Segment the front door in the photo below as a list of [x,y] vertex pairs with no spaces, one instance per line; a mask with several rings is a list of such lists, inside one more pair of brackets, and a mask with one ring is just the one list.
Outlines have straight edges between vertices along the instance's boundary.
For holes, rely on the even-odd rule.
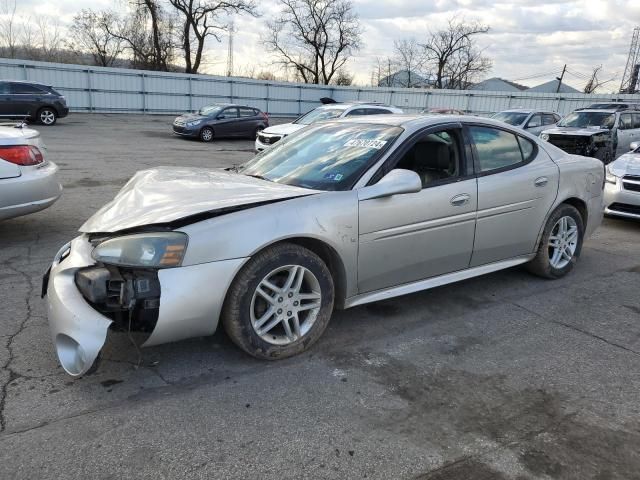
[[215,135],[219,137],[228,137],[237,135],[238,123],[238,107],[228,107],[218,114],[216,123],[214,127]]
[[557,194],[559,178],[559,170],[557,166],[545,152],[537,147],[534,142],[512,132],[494,127],[469,125],[469,134],[474,146],[478,179],[478,206],[476,232],[471,266],[477,266],[508,259],[532,253],[535,249],[538,235]]
[[474,237],[477,196],[476,178],[469,174],[461,128],[457,126],[430,129],[416,136],[383,167],[387,171],[394,168],[401,168],[415,171],[421,176],[423,188],[420,192],[377,199],[359,201],[359,230],[358,285],[360,294],[419,280],[467,268],[471,257]]

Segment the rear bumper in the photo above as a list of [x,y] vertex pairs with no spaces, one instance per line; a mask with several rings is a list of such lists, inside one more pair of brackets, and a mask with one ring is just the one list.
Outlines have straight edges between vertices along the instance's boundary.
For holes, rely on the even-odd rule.
[[605,184],[604,199],[604,213],[608,215],[621,217],[625,218],[640,219],[640,192],[636,192],[623,189],[621,180],[619,178],[615,185],[610,183]]
[[61,196],[63,189],[57,178],[58,167],[53,162],[47,162],[41,166],[29,167],[21,167],[21,176],[7,179],[0,180],[0,220],[21,216],[48,208]]
[[[48,277],[46,288],[48,319],[53,342],[60,362],[67,373],[75,377],[81,376],[89,370],[104,345],[112,320],[98,311],[85,299],[75,283],[75,273],[81,268],[96,264],[91,255],[93,247],[83,234],[64,246],[54,258]],[[161,270],[157,273],[161,289],[158,319],[150,336],[142,346],[151,346],[194,337],[210,335],[215,332],[227,289],[237,272],[244,263],[245,259],[229,260]]]
[[57,109],[58,111],[58,117],[61,118],[68,116],[69,112],[69,108],[65,106]]

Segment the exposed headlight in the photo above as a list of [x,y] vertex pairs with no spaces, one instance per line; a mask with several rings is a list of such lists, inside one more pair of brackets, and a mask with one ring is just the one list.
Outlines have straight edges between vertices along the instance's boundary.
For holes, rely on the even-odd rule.
[[190,127],[192,127],[198,125],[203,121],[201,120],[195,120],[187,122],[186,121],[186,125]]
[[188,238],[186,234],[178,232],[154,232],[128,235],[112,238],[97,245],[91,254],[94,260],[109,264],[133,267],[166,268],[177,267],[181,265],[186,249]]
[[549,135],[544,133],[540,135],[540,138],[544,141],[548,141],[549,139]]
[[605,181],[608,183],[614,184],[614,186],[617,182],[617,178],[619,178],[611,171],[610,166],[611,165],[607,165],[605,169]]

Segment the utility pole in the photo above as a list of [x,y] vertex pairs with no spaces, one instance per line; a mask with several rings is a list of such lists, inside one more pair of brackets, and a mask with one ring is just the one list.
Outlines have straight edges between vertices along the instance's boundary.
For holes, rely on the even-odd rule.
[[228,52],[227,61],[226,72],[228,77],[232,76],[234,67],[233,62],[234,51],[233,43],[233,39],[235,30],[235,26],[233,20],[229,26]]
[[559,94],[563,79],[563,78],[565,74],[567,66],[566,63],[564,66],[560,77],[556,77],[556,78],[558,81],[558,85],[556,91],[557,94],[558,92]]

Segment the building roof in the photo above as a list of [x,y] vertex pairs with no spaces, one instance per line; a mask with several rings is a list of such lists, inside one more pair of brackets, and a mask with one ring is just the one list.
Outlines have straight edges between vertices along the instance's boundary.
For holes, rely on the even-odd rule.
[[[558,88],[559,80],[555,79],[548,82],[529,88],[528,91],[533,92],[552,93],[556,93]],[[560,93],[581,93],[580,91],[570,86],[563,82],[560,87]]]
[[421,75],[415,72],[411,72],[405,69],[406,70],[400,70],[382,78],[380,80],[378,84],[379,87],[401,87],[424,88],[432,86],[433,83]]
[[528,87],[498,77],[494,77],[482,81],[468,88],[472,90],[495,91],[522,91],[527,90]]

